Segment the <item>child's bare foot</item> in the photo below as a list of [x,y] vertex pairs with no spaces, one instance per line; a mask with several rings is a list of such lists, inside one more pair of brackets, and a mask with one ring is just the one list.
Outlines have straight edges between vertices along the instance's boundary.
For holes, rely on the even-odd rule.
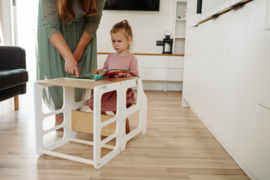
[[130,126],[128,118],[126,120],[126,133],[127,135],[130,131]]
[[[63,115],[58,115],[58,113],[55,117],[55,126],[57,126],[63,123]],[[55,131],[64,131],[64,129],[62,128],[60,128]]]

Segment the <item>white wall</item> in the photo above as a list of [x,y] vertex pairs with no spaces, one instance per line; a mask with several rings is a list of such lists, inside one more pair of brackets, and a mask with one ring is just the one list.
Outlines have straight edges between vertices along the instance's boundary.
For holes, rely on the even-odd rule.
[[1,2],[0,0],[0,38],[1,40],[0,45],[3,45],[4,41],[3,37],[2,36],[2,29],[1,24],[2,20],[1,15],[2,10],[1,6],[2,8]]
[[113,25],[118,22],[122,20],[127,19],[131,25],[132,29],[133,29],[134,39],[132,50],[133,53],[155,53],[162,54],[162,46],[156,46],[156,40],[163,40],[165,31],[168,30],[172,32],[173,22],[172,17],[173,19],[173,0],[160,0],[160,12],[129,11],[112,11],[104,10],[102,19],[100,25],[100,27],[97,33],[98,39],[98,52],[114,52],[111,43],[110,31]]
[[13,37],[12,24],[11,7],[11,1],[9,0],[0,0],[1,5],[0,9],[1,19],[2,28],[5,45],[13,45]]
[[2,21],[2,0],[0,0],[0,11],[1,9],[0,14],[0,21]]
[[[196,27],[191,28],[186,30],[186,44],[184,74],[183,94],[183,98],[189,103],[191,108],[227,151],[246,173],[253,179],[257,179],[268,180],[270,176],[269,170],[270,164],[270,155],[269,151],[270,145],[270,135],[264,127],[269,127],[270,113],[268,109],[259,105],[259,99],[261,84],[262,67],[265,43],[266,12],[267,0],[254,0],[238,9],[230,11],[222,15],[215,19],[210,20]],[[188,4],[196,4],[194,0],[190,0]],[[189,15],[187,21],[192,21],[193,19],[189,20]]]
[[[37,22],[38,12],[38,0],[27,0],[28,3],[25,3],[25,2],[21,0],[17,0],[16,9],[17,7],[17,26],[18,32],[17,41],[17,45],[24,48],[26,52],[26,68],[28,72],[29,80],[30,81],[35,80],[36,78],[36,54],[35,50]],[[28,8],[32,9],[34,10],[28,11],[24,10]]]

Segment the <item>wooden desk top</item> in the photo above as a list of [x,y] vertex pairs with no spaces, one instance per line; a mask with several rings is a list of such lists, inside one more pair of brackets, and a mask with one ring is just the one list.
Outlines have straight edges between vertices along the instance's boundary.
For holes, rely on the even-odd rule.
[[49,80],[39,81],[38,84],[48,86],[57,86],[70,87],[88,89],[93,89],[96,87],[114,83],[128,80],[135,79],[138,77],[127,77],[125,78],[114,78],[103,80],[93,81],[85,79],[81,79],[65,78],[53,79]]

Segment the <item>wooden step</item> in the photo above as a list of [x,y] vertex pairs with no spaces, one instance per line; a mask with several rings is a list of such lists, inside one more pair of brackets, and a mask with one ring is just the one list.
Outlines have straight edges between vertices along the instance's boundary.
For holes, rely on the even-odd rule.
[[[72,130],[74,131],[88,133],[93,134],[93,120],[94,118],[93,113],[87,112],[76,111],[72,111]],[[102,128],[101,135],[104,136],[109,136],[115,133],[116,129],[116,121],[114,121],[114,122]],[[104,122],[114,117],[115,116],[105,115],[101,115],[101,121]]]

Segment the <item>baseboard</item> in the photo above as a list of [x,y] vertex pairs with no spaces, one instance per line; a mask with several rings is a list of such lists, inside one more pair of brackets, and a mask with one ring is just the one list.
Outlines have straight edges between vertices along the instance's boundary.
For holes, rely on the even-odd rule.
[[[143,84],[143,89],[146,90],[151,90],[164,91],[165,87],[165,81],[145,81],[144,79]],[[167,82],[167,91],[182,91],[182,82]]]
[[241,168],[247,175],[251,180],[259,180],[250,170],[237,156],[225,143],[221,140],[218,136],[203,119],[204,118],[201,118],[199,114],[191,107],[193,106],[190,106],[191,109],[200,120],[206,127],[210,132],[223,147],[229,154],[233,159]]

